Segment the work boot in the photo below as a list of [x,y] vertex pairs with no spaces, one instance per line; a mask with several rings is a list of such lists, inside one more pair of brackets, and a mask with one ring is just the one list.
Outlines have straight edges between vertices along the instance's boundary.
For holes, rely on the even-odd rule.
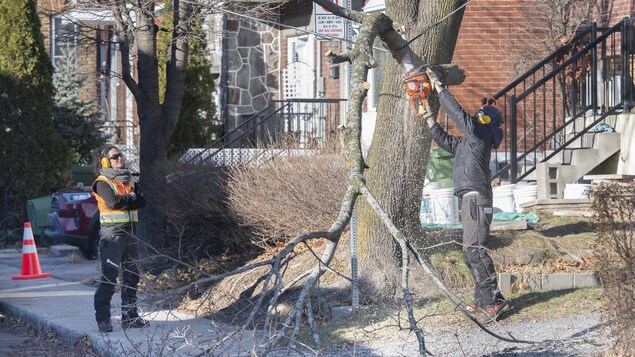
[[496,321],[503,311],[504,313],[508,307],[507,301],[499,301],[492,305],[488,305],[484,306],[481,310],[484,315],[479,320],[480,323],[485,324]]
[[105,333],[112,332],[113,330],[113,326],[110,320],[106,320],[108,321],[97,321],[98,327],[100,333]]
[[466,310],[470,313],[472,314],[477,313],[481,311],[481,307],[479,306],[474,302],[470,303],[472,304],[466,306]]
[[124,329],[131,328],[142,328],[148,325],[149,323],[150,322],[142,318],[138,315],[133,316],[125,315],[126,314],[122,315],[122,326]]

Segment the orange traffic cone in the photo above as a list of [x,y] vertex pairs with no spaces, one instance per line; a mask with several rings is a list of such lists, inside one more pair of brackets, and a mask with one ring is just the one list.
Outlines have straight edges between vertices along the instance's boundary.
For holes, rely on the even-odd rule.
[[51,277],[52,273],[42,273],[40,266],[36,247],[31,227],[30,222],[25,222],[24,226],[23,243],[23,250],[21,269],[21,275],[12,277],[13,280],[21,280]]

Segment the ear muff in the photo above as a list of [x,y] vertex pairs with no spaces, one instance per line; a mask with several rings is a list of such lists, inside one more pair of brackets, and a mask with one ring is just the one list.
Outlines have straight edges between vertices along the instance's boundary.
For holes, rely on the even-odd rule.
[[481,108],[478,113],[478,122],[481,124],[486,125],[491,123],[492,122],[492,118],[489,115],[485,114],[483,110]]
[[107,157],[103,156],[102,156],[100,160],[100,164],[102,168],[111,168],[110,161]]
[[117,147],[113,146],[107,146],[101,151],[100,156],[100,164],[102,168],[111,168],[110,160],[108,157],[108,152],[112,149]]

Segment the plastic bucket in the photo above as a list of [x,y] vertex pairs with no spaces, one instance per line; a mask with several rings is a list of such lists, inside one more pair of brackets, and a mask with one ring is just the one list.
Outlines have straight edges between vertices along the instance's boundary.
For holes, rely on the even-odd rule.
[[523,208],[520,207],[521,204],[528,202],[533,201],[537,199],[537,188],[536,184],[518,184],[513,188],[514,201],[515,209],[517,213],[523,213]]
[[585,199],[589,197],[589,192],[591,188],[591,184],[566,184],[565,189],[563,193],[564,199]]
[[493,205],[494,213],[507,212],[515,212],[514,200],[513,189],[515,186],[514,184],[505,185],[499,186],[493,188]]
[[454,188],[448,188],[438,189],[431,191],[431,198],[433,217],[433,223],[438,224],[459,224],[459,217],[458,198],[453,194]]

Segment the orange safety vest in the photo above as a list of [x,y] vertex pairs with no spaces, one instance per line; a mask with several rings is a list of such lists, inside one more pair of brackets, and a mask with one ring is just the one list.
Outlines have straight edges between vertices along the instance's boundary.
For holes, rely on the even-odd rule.
[[112,210],[107,207],[103,198],[96,194],[94,186],[97,181],[103,181],[109,184],[113,190],[117,195],[124,195],[133,191],[133,186],[130,182],[124,183],[106,177],[102,175],[97,178],[93,184],[93,190],[92,194],[96,198],[100,216],[100,222],[101,224],[138,222],[138,210]]

